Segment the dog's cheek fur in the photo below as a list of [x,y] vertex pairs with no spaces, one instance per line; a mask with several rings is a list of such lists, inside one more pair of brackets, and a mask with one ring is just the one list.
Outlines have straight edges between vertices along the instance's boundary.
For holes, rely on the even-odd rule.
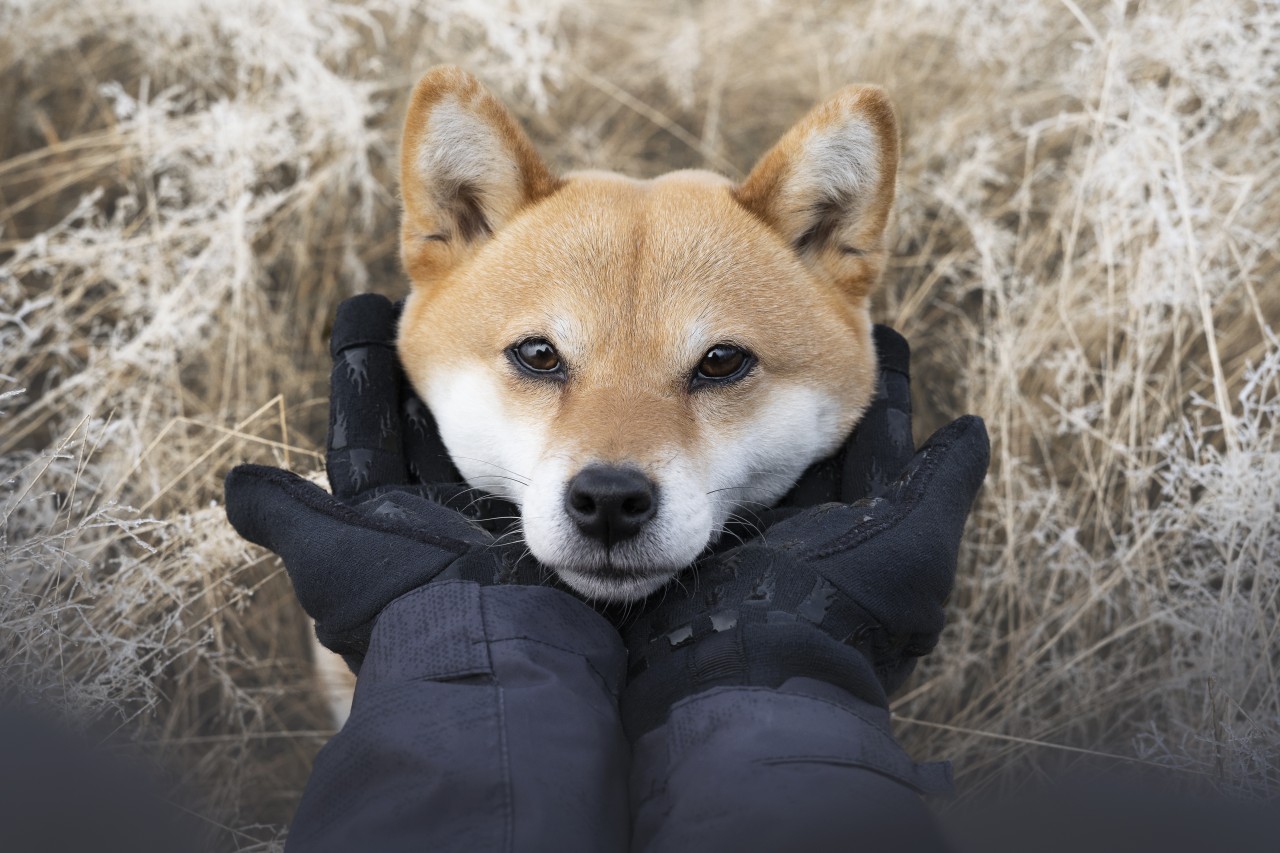
[[714,525],[717,534],[731,512],[738,506],[758,510],[775,502],[792,487],[806,468],[834,451],[866,404],[849,404],[822,387],[788,382],[766,392],[752,414],[738,423],[705,432],[700,453],[707,461],[707,491],[715,504]]
[[424,386],[418,388],[435,416],[441,439],[459,471],[470,485],[522,505],[527,497],[527,482],[543,454],[546,436],[545,426],[514,403],[503,386],[507,380],[483,363],[472,361],[429,373]]

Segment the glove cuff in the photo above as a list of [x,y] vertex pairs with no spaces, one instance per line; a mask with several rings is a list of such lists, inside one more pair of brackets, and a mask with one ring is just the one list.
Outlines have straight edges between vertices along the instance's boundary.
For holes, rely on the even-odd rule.
[[659,657],[644,658],[634,661],[619,705],[625,731],[633,743],[648,732],[664,723],[674,703],[716,687],[737,686],[777,688],[792,678],[809,678],[831,684],[870,704],[887,709],[887,696],[870,661],[854,647],[838,642],[813,625],[794,623],[741,623],[726,630],[709,634]]

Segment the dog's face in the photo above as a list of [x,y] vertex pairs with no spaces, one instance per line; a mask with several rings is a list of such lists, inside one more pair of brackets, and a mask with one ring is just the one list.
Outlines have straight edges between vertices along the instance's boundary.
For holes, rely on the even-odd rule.
[[552,177],[509,114],[472,78],[452,68],[429,71],[415,90],[404,137],[402,258],[415,284],[400,326],[399,351],[411,382],[431,408],[454,463],[470,484],[519,505],[524,535],[532,554],[585,596],[609,600],[636,599],[660,587],[715,539],[735,508],[769,505],[788,490],[808,465],[837,449],[871,398],[875,369],[866,298],[883,264],[882,238],[896,172],[897,136],[891,109],[879,89],[849,88],[815,110],[771,150],[741,186],[705,172],[677,172],[646,182],[598,172]]

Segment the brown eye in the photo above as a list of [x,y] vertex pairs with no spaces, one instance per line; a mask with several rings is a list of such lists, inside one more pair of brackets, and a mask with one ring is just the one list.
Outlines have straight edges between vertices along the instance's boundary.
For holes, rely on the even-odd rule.
[[520,366],[534,373],[546,374],[558,372],[561,367],[561,360],[554,346],[546,340],[541,338],[530,338],[516,345],[511,351]]
[[706,352],[697,369],[696,379],[719,380],[734,378],[744,373],[750,365],[751,356],[744,350],[733,345],[721,344],[713,347]]

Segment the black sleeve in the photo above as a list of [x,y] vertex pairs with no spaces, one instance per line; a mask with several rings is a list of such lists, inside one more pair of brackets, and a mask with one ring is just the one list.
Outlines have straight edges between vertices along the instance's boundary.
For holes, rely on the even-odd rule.
[[686,851],[893,851],[897,853],[939,853],[948,849],[939,826],[920,796],[950,791],[949,765],[918,765],[908,758],[889,731],[889,712],[831,685],[811,679],[794,677],[777,688],[725,687],[708,690],[675,704],[666,723],[640,738],[633,757],[631,794],[634,825],[632,851],[639,853]]
[[625,667],[625,652],[616,631],[587,605],[558,590],[523,586],[482,586],[466,581],[439,581],[395,600],[377,620],[346,725],[320,752],[288,838],[288,851],[539,851],[625,851],[629,826],[626,786],[630,751],[617,712],[617,694]]

